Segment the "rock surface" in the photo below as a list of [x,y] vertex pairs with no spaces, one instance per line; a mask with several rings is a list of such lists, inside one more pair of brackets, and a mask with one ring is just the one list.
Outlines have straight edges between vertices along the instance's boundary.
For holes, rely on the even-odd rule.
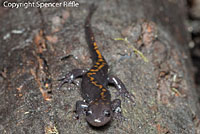
[[[69,71],[76,68],[84,68],[89,69],[92,65],[90,56],[84,33],[84,20],[87,15],[89,6],[93,1],[79,0],[79,7],[41,8],[20,8],[16,9],[6,8],[0,8],[0,48],[0,67],[1,71],[0,80],[0,133],[26,134],[59,133],[63,134],[100,133],[110,133],[161,134],[165,133],[178,134],[192,134],[199,133],[199,105],[193,78],[193,70],[187,48],[190,37],[185,24],[187,12],[186,1],[180,0],[173,1],[157,0],[127,0],[121,1],[117,0],[101,1],[96,1],[95,4],[99,6],[92,19],[92,27],[98,44],[100,49],[110,66],[110,73],[119,77],[125,84],[128,90],[136,96],[136,106],[134,106],[128,101],[122,101],[122,111],[126,121],[114,120],[106,127],[99,129],[91,128],[82,116],[78,121],[74,119],[74,110],[76,101],[81,99],[79,90],[81,78],[76,80],[76,85],[72,84],[66,84],[59,90],[57,89],[59,85],[58,78],[60,78]],[[133,51],[133,47],[141,51],[148,60],[147,62]],[[124,41],[116,41],[115,38],[127,38],[129,42],[127,45]],[[114,100],[116,90],[111,86],[112,97]]]

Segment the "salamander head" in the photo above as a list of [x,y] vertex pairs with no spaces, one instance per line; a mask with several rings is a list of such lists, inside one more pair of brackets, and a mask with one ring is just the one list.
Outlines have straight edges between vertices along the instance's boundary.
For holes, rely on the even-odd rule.
[[109,122],[110,122],[112,118],[112,114],[113,114],[111,109],[111,105],[109,104],[103,103],[102,101],[98,101],[94,103],[92,103],[90,104],[86,112],[86,119],[89,124],[95,127],[100,127],[105,125]]

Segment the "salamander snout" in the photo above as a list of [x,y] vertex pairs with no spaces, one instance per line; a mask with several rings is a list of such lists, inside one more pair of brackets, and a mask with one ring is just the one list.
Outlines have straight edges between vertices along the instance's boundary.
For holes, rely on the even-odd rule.
[[89,124],[95,127],[100,127],[105,125],[110,122],[112,118],[112,113],[113,115],[110,105],[103,103],[94,103],[90,105],[89,104],[88,110],[86,112],[86,119]]

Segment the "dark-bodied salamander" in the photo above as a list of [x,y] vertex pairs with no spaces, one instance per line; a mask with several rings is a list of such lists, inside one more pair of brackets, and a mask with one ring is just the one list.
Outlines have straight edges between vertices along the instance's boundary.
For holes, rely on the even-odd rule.
[[90,21],[93,14],[96,9],[96,6],[92,5],[91,5],[89,14],[88,15],[85,22],[85,33],[86,39],[88,44],[92,59],[94,65],[92,67],[89,71],[84,69],[75,69],[70,72],[66,74],[62,81],[60,88],[64,83],[69,83],[73,82],[74,79],[78,77],[82,77],[81,90],[81,94],[84,100],[82,101],[77,101],[76,104],[76,111],[77,115],[84,114],[86,114],[86,119],[89,124],[96,127],[104,126],[106,124],[111,121],[112,118],[121,114],[121,100],[117,99],[111,101],[111,95],[108,89],[107,90],[108,84],[114,84],[117,89],[118,89],[119,93],[122,97],[126,97],[128,98],[134,103],[133,99],[134,97],[133,95],[129,93],[124,85],[120,79],[114,76],[109,76],[108,73],[108,65],[106,61],[102,55],[99,50],[92,31]]

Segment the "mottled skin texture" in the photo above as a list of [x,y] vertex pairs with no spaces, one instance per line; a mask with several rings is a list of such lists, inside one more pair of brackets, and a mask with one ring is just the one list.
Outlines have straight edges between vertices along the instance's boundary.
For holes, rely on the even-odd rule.
[[124,85],[119,78],[118,78],[114,76],[109,76],[108,73],[108,65],[106,61],[99,51],[94,35],[92,31],[90,21],[93,14],[96,9],[96,6],[92,5],[91,5],[89,14],[88,15],[85,22],[85,34],[86,38],[94,65],[92,67],[89,71],[84,69],[75,69],[68,73],[62,80],[61,86],[65,83],[69,83],[73,82],[74,79],[78,77],[82,77],[81,90],[81,94],[84,100],[82,101],[77,101],[76,104],[76,112],[78,116],[85,113],[87,122],[91,125],[97,127],[103,126],[110,122],[113,117],[122,115],[121,114],[121,101],[118,99],[111,101],[111,95],[108,89],[108,84],[114,84],[117,89],[118,89],[119,93],[122,97],[127,97],[130,101],[134,103],[133,99],[134,97],[133,95],[129,93]]

